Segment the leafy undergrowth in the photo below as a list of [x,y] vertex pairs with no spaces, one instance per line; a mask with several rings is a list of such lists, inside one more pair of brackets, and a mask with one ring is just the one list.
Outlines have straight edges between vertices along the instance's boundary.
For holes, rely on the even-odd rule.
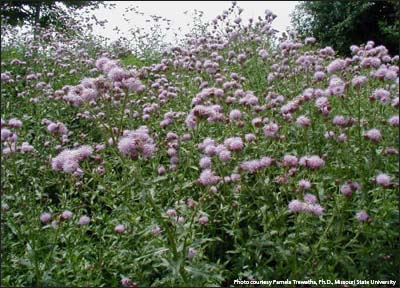
[[292,36],[275,46],[270,24],[274,16],[267,10],[264,19],[246,24],[232,14],[237,13],[234,5],[231,11],[215,20],[215,29],[203,37],[189,38],[185,47],[174,47],[157,63],[151,64],[133,55],[114,60],[111,53],[97,49],[78,39],[58,39],[43,46],[42,39],[21,46],[22,55],[2,48],[1,81],[1,121],[2,285],[93,286],[232,286],[235,279],[259,280],[314,279],[394,279],[399,265],[395,252],[398,247],[398,153],[399,99],[398,56],[389,56],[385,47],[370,42],[362,46],[352,46],[353,58],[337,59],[332,48],[315,49],[313,37],[302,41]]

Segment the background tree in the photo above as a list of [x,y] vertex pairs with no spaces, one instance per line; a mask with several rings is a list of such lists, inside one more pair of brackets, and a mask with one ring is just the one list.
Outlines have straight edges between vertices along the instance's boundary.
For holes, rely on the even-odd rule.
[[292,16],[292,23],[294,27],[301,36],[315,36],[321,44],[331,46],[341,54],[345,55],[350,53],[349,47],[353,44],[360,45],[372,39],[378,45],[385,45],[389,50],[391,54],[399,54],[399,39],[400,35],[399,28],[399,1],[393,0],[388,1],[302,1],[296,8]]
[[43,27],[47,27],[51,24],[60,27],[65,28],[63,19],[68,12],[75,11],[85,7],[95,9],[104,4],[103,1],[37,1],[1,1],[1,18],[11,25],[17,25],[28,24],[35,25],[39,24]]

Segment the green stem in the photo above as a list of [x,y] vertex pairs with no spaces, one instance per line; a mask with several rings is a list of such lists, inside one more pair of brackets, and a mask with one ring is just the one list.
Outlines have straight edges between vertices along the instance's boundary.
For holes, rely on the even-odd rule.
[[311,255],[306,262],[306,265],[310,264],[309,263],[316,254],[318,250],[320,245],[325,238],[330,228],[333,223],[334,218],[335,220],[336,215],[336,211],[334,211],[324,231],[316,245],[315,245]]

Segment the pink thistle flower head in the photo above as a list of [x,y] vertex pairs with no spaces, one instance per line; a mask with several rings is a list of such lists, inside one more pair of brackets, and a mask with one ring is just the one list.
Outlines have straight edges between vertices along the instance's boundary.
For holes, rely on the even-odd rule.
[[393,99],[391,103],[391,106],[395,107],[399,107],[399,97],[397,97]]
[[152,144],[144,144],[142,147],[142,151],[144,159],[145,158],[150,158],[154,153],[157,149],[155,145],[155,144],[150,143]]
[[333,95],[341,95],[344,93],[345,87],[345,83],[339,77],[333,76],[330,80],[328,89],[330,94]]
[[30,152],[34,150],[34,147],[27,142],[23,142],[21,145],[20,150],[21,148],[21,152]]
[[340,59],[336,59],[327,66],[327,69],[328,73],[334,73],[340,70],[343,70],[346,66],[346,62],[344,60]]
[[98,59],[97,59],[95,63],[96,68],[100,69],[101,71],[104,67],[104,65],[110,61],[110,59],[106,57],[102,57]]
[[177,213],[175,209],[171,208],[167,210],[166,214],[170,217],[177,216]]
[[109,61],[105,63],[102,69],[105,74],[107,74],[114,68],[118,67],[118,63],[114,60],[109,60]]
[[225,150],[221,151],[218,155],[220,160],[223,162],[227,163],[231,161],[231,152],[228,150]]
[[259,170],[260,169],[260,165],[259,160],[247,160],[249,161],[244,161],[240,164],[240,168],[245,171],[247,171],[251,173],[253,173]]
[[324,210],[325,209],[318,204],[311,204],[309,210],[312,213],[317,216],[321,216],[323,214]]
[[349,186],[350,184],[351,189],[354,191],[360,190],[361,188],[360,184],[357,182],[350,181]]
[[145,125],[135,130],[130,131],[128,130],[124,131],[123,136],[119,139],[118,146],[119,151],[123,154],[131,156],[132,159],[136,159],[141,152],[144,158],[150,158],[154,153],[157,149],[155,145],[153,140],[148,133],[148,129]]
[[293,213],[294,213],[298,212],[303,211],[304,203],[297,199],[294,200],[292,200],[288,205],[289,210]]
[[307,189],[311,188],[311,183],[307,180],[303,179],[298,182],[299,188],[303,190],[307,190]]
[[71,211],[67,210],[65,210],[61,215],[61,219],[66,220],[68,220],[72,218],[73,213]]
[[216,192],[217,194],[218,188],[215,186],[211,186],[210,188],[210,192],[215,194]]
[[329,101],[327,97],[323,96],[318,98],[315,101],[315,105],[318,109],[322,110],[324,108],[329,106]]
[[56,123],[52,122],[47,126],[47,130],[51,133],[57,133],[58,128]]
[[399,124],[399,115],[394,115],[396,116],[391,116],[393,117],[389,118],[388,123],[392,126],[397,126],[398,128]]
[[272,158],[265,156],[260,159],[256,159],[252,160],[244,161],[240,164],[240,169],[253,173],[269,166],[273,163],[274,160]]
[[242,139],[239,137],[233,137],[225,140],[224,143],[225,147],[231,151],[240,151],[242,150],[244,145]]
[[176,155],[177,153],[176,149],[172,148],[169,148],[167,151],[168,156],[170,156],[171,157]]
[[240,181],[240,174],[236,173],[232,173],[230,176],[230,180],[233,182],[236,182]]
[[354,87],[359,87],[363,85],[363,84],[367,82],[367,80],[368,80],[366,76],[355,76],[352,80],[351,82]]
[[77,149],[77,152],[79,156],[79,160],[85,159],[90,157],[92,154],[94,150],[90,145],[83,145]]
[[206,169],[211,168],[211,164],[212,164],[211,160],[212,159],[206,156],[203,156],[200,160],[199,164],[202,169]]
[[311,124],[311,120],[308,117],[304,116],[299,116],[296,121],[296,123],[298,126],[307,127]]
[[1,210],[4,211],[8,211],[9,209],[9,205],[7,203],[3,203],[2,205],[1,203]]
[[305,39],[305,43],[306,45],[315,43],[316,42],[316,38],[312,37],[306,37]]
[[267,137],[274,137],[277,132],[279,129],[279,125],[275,123],[272,122],[264,126],[263,129],[264,135]]
[[123,224],[119,224],[115,226],[114,231],[117,233],[123,233],[125,230],[125,226]]
[[235,109],[231,111],[229,115],[230,119],[233,120],[238,120],[240,119],[242,115],[240,110]]
[[206,225],[207,224],[209,220],[207,216],[203,216],[199,218],[199,223],[202,225]]
[[298,164],[298,158],[296,156],[287,154],[285,156],[284,154],[283,161],[283,165],[287,167],[296,167]]
[[352,195],[353,190],[350,184],[345,184],[340,187],[340,191],[344,196],[349,197]]
[[191,198],[188,198],[186,202],[187,207],[192,209],[193,208],[197,207],[196,206],[196,202]]
[[22,121],[18,119],[14,118],[10,119],[9,118],[8,125],[13,128],[18,128],[22,127]]
[[223,144],[218,144],[215,148],[216,153],[218,154],[222,152],[223,151],[227,150],[226,146],[222,145]]
[[321,71],[318,71],[314,73],[313,78],[314,81],[320,81],[324,79],[325,77],[325,73]]
[[264,49],[259,50],[259,54],[258,52],[259,56],[263,59],[266,59],[268,56],[268,52]]
[[210,186],[215,185],[219,183],[221,179],[220,177],[215,175],[215,172],[209,169],[205,169],[200,175],[198,182],[202,185],[206,186]]
[[369,220],[369,216],[367,212],[363,210],[358,212],[357,212],[356,216],[357,220],[361,222],[365,222]]
[[395,81],[398,78],[397,73],[396,71],[388,70],[387,69],[384,77],[384,79],[389,80]]
[[258,117],[251,120],[253,126],[254,125],[255,127],[259,127],[263,123],[261,118]]
[[81,96],[84,100],[89,101],[89,102],[96,99],[98,94],[96,90],[91,88],[87,88],[83,90]]
[[316,155],[311,155],[313,156],[305,156],[301,157],[299,163],[301,166],[305,166],[313,170],[321,167],[324,166],[325,162],[323,159]]
[[177,223],[182,224],[184,224],[185,220],[185,218],[181,216],[177,216],[175,217],[174,218],[174,219]]
[[206,140],[205,138],[201,144],[198,144],[198,148],[204,150],[206,147],[211,146],[216,146],[216,144],[215,140],[214,140],[210,138],[206,138]]
[[46,212],[45,212],[41,214],[40,217],[40,221],[45,224],[49,222],[50,222],[50,221],[52,217],[50,213]]
[[256,140],[257,139],[255,135],[251,133],[247,134],[245,136],[245,141],[250,142],[252,142]]
[[133,78],[129,78],[127,79],[123,79],[122,82],[124,86],[133,91],[138,92],[143,92],[140,90],[144,89],[141,87],[143,86],[141,81],[137,79]]
[[344,116],[340,115],[336,115],[332,121],[333,124],[336,125],[343,127],[347,125],[349,121]]
[[381,88],[374,90],[372,97],[377,100],[381,102],[382,104],[386,104],[390,102],[391,100],[390,96],[390,92],[382,88]]
[[183,141],[187,141],[191,139],[191,135],[187,133],[182,135],[182,139]]
[[159,166],[157,171],[159,175],[162,175],[166,173],[166,170],[164,166]]
[[76,160],[72,159],[68,159],[62,164],[62,168],[65,173],[71,174],[78,170],[79,166],[78,162]]
[[125,287],[136,287],[134,283],[131,281],[132,280],[126,277],[123,277],[121,280],[121,285]]
[[338,137],[338,141],[342,143],[346,142],[347,140],[347,135],[343,133],[341,133]]
[[335,136],[335,132],[333,131],[329,131],[324,134],[325,139],[330,139],[334,137]]
[[8,128],[2,128],[1,131],[1,141],[5,141],[9,139],[8,138],[13,134]]
[[155,236],[160,235],[161,233],[161,228],[157,225],[153,227],[151,231],[151,233]]
[[88,225],[90,222],[90,218],[88,216],[84,215],[82,216],[81,216],[78,222],[79,225]]
[[51,226],[55,229],[58,228],[59,224],[60,223],[56,220],[54,220],[51,222]]
[[363,133],[365,138],[374,142],[379,142],[381,138],[381,134],[379,130],[375,128],[369,130]]
[[390,178],[391,177],[386,174],[382,173],[377,176],[376,177],[376,183],[384,187],[386,187],[390,186],[390,182],[391,182]]
[[175,156],[174,156],[170,158],[170,161],[171,165],[177,165],[179,162],[179,158]]
[[315,195],[308,193],[306,194],[305,194],[303,199],[304,199],[305,202],[311,204],[315,204],[317,201],[317,199]]
[[217,153],[216,148],[215,146],[211,145],[207,146],[206,146],[204,150],[205,154],[209,156],[212,156],[216,154]]
[[189,260],[190,259],[194,258],[197,253],[197,252],[194,248],[190,247],[188,248],[188,252],[187,256]]

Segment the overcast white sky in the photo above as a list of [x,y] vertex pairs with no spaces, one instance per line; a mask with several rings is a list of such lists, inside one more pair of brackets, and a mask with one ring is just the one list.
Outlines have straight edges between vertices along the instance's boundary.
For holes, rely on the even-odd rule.
[[[145,21],[146,17],[139,17],[133,13],[128,14],[132,24],[128,24],[124,19],[123,15],[127,7],[132,6],[138,6],[140,11],[145,13],[145,15],[158,15],[170,19],[173,29],[177,29],[178,27],[182,27],[184,32],[188,31],[184,29],[192,20],[189,15],[184,15],[184,11],[192,11],[196,9],[204,12],[203,20],[212,20],[224,10],[227,10],[231,5],[231,1],[112,1],[117,5],[113,10],[100,9],[94,13],[100,19],[108,19],[105,30],[99,28],[95,29],[95,32],[113,40],[118,38],[113,28],[117,26],[124,34],[134,25],[145,28],[150,26]],[[266,9],[270,10],[277,15],[272,27],[283,33],[290,24],[290,15],[298,1],[237,1],[237,5],[245,10],[241,16],[244,21],[251,17],[255,18],[259,16],[263,16]]]

